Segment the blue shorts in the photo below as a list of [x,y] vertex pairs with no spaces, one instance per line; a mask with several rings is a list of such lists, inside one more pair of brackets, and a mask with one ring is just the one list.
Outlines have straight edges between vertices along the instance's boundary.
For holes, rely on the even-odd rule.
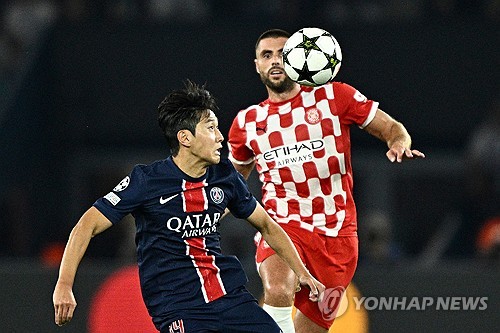
[[211,332],[232,333],[282,333],[279,327],[266,311],[264,311],[250,293],[244,289],[230,295],[226,295],[217,300],[200,307],[196,307],[179,313],[178,319],[164,323],[161,327],[161,333],[207,333]]

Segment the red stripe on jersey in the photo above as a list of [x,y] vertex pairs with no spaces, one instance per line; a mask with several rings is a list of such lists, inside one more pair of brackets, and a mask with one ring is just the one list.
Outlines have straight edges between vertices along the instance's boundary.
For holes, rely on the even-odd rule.
[[329,178],[325,178],[319,180],[322,193],[325,195],[330,195],[332,192],[332,184],[330,179]]
[[[289,167],[284,167],[280,169],[278,169],[280,179],[282,179],[284,183],[285,182],[291,182],[293,179],[292,172]],[[281,198],[286,198],[287,194],[286,190],[282,182],[282,184],[275,184],[276,197]],[[300,193],[298,190],[296,191]]]
[[345,200],[342,195],[335,195],[334,197],[334,201],[338,211],[340,210],[344,210],[346,208],[346,204]]
[[280,116],[280,126],[283,128],[287,128],[293,125],[293,119],[292,112],[290,112]]
[[255,111],[253,112],[247,112],[245,115],[245,123],[255,122],[257,117],[257,113]]
[[[277,203],[275,199],[270,199],[266,200],[266,208],[269,214],[272,214],[277,211]],[[264,200],[266,196],[264,192],[263,199]]]
[[306,198],[310,196],[310,190],[309,185],[307,181],[299,183],[298,181],[295,185],[297,194],[301,197],[304,198]]
[[220,270],[215,263],[215,257],[212,255],[208,255],[208,251],[206,247],[205,239],[203,236],[198,238],[192,238],[183,240],[188,246],[187,253],[191,258],[201,282],[201,289],[206,303],[213,301],[225,295],[226,291],[220,276]]
[[[255,141],[251,141],[250,144],[251,147],[254,152],[256,152],[256,154],[260,154],[261,153],[259,149],[260,149],[257,142]],[[253,155],[252,156],[253,158]]]
[[184,212],[200,212],[206,210],[208,207],[208,202],[205,190],[206,181],[198,182],[194,183],[183,180],[183,186],[182,184],[183,191],[182,195]]
[[332,135],[334,132],[333,123],[332,119],[324,119],[321,121],[321,125],[322,133],[323,137],[328,135]]
[[335,156],[332,156],[328,158],[328,164],[329,172],[332,174],[341,174],[340,165],[339,159]]
[[326,154],[326,150],[324,149],[320,149],[322,150],[314,151],[313,154],[314,158],[318,159],[323,158]]
[[301,213],[300,209],[300,205],[298,200],[294,199],[291,199],[287,201],[288,207],[288,214],[295,214],[299,215]]
[[320,178],[319,177],[318,170],[316,164],[313,162],[305,162],[303,165],[303,167],[306,179]]
[[322,197],[317,197],[312,200],[312,214],[324,214],[325,209],[325,205],[324,200]]
[[306,141],[310,139],[309,130],[307,125],[303,124],[301,125],[296,126],[295,131],[295,135],[297,139],[297,142],[304,141]]
[[328,98],[326,89],[328,89],[326,86],[325,89],[318,89],[314,91],[315,100],[318,101],[324,100]]
[[281,132],[277,131],[270,133],[268,138],[271,148],[279,147],[284,145],[284,143]]

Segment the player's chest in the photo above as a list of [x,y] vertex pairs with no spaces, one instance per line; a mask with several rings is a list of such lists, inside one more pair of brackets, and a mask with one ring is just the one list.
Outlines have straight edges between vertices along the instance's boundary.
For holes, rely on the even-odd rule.
[[170,190],[158,191],[156,195],[152,196],[143,206],[142,212],[148,222],[154,224],[153,228],[161,230],[166,233],[184,238],[206,236],[216,232],[219,225],[219,222],[230,199],[231,195],[227,189],[221,186],[201,184],[200,186],[195,186],[180,188],[171,188]]
[[341,131],[341,127],[334,105],[330,105],[328,101],[324,99],[323,103],[318,103],[308,107],[301,106],[295,107],[289,105],[277,110],[270,110],[267,116],[257,120],[253,123],[247,124],[248,142],[252,149],[257,154],[262,154],[270,150],[280,147],[290,147],[293,151],[306,150],[315,150],[322,146],[321,142],[325,137],[339,135]]

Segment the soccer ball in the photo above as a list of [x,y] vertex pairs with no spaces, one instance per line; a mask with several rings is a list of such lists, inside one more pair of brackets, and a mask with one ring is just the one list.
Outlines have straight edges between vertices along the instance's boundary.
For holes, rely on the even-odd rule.
[[290,79],[302,85],[313,86],[317,86],[322,85],[332,80],[337,74],[341,66],[342,56],[340,46],[335,38],[328,32],[319,28],[308,27],[299,30],[292,34],[285,44],[283,51],[283,56],[284,70]]

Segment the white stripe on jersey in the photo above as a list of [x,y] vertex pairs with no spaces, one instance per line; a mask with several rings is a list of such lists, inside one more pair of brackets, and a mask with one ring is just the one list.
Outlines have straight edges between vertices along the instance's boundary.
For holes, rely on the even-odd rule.
[[374,118],[376,114],[377,108],[378,110],[379,103],[377,102],[373,102],[373,104],[369,114],[367,118],[364,123],[360,126],[358,126],[362,129],[366,127]]

